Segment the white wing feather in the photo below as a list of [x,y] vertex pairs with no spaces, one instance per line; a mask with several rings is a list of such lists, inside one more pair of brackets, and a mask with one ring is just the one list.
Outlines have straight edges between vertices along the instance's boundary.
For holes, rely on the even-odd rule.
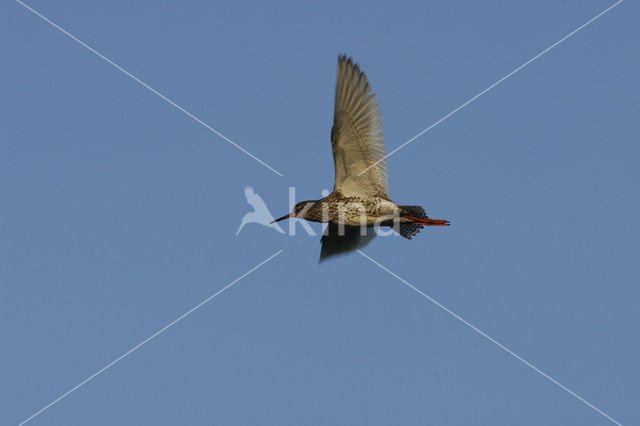
[[345,56],[339,56],[335,97],[334,123],[331,136],[335,170],[335,179],[334,190],[338,190],[347,196],[375,196],[387,198],[388,186],[381,115],[375,95],[370,93],[371,89],[365,75],[353,61]]

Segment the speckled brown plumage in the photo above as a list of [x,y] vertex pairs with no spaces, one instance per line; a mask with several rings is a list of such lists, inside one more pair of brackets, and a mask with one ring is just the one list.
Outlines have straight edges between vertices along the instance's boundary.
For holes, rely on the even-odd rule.
[[293,211],[276,221],[293,217],[329,224],[322,238],[321,260],[357,249],[369,243],[374,236],[373,229],[378,226],[390,226],[403,237],[410,239],[425,226],[445,226],[450,223],[445,220],[429,219],[421,206],[400,206],[389,199],[381,114],[378,103],[364,74],[351,58],[341,55],[338,60],[338,65],[335,96],[334,121],[331,133],[332,150],[334,159],[335,179],[333,192],[323,199],[297,203]]

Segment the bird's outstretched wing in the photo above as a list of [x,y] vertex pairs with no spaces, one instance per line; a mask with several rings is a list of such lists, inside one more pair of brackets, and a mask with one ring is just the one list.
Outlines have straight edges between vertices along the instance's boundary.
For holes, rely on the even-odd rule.
[[339,190],[346,196],[379,196],[387,199],[387,176],[381,114],[374,94],[370,93],[371,89],[365,75],[351,59],[341,55],[338,60],[338,65],[335,96],[334,121],[331,134],[335,171],[335,179],[334,190]]
[[347,253],[365,246],[376,236],[375,231],[372,227],[365,228],[366,235],[362,235],[360,226],[344,226],[344,231],[340,233],[340,225],[330,222],[321,237],[321,244],[320,263],[330,257]]

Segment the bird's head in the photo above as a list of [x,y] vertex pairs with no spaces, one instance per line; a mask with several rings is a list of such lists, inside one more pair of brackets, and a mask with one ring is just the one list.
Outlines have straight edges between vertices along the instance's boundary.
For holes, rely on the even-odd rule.
[[305,215],[309,210],[317,201],[303,201],[296,204],[292,212],[273,221],[271,223],[279,222],[285,219],[297,217],[298,218],[305,218]]

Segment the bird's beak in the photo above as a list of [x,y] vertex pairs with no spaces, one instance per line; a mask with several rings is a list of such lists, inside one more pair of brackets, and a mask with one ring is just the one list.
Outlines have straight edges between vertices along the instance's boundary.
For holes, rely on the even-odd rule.
[[272,224],[283,220],[286,219],[295,217],[295,213],[293,212],[290,213],[280,218],[274,220],[270,222]]

